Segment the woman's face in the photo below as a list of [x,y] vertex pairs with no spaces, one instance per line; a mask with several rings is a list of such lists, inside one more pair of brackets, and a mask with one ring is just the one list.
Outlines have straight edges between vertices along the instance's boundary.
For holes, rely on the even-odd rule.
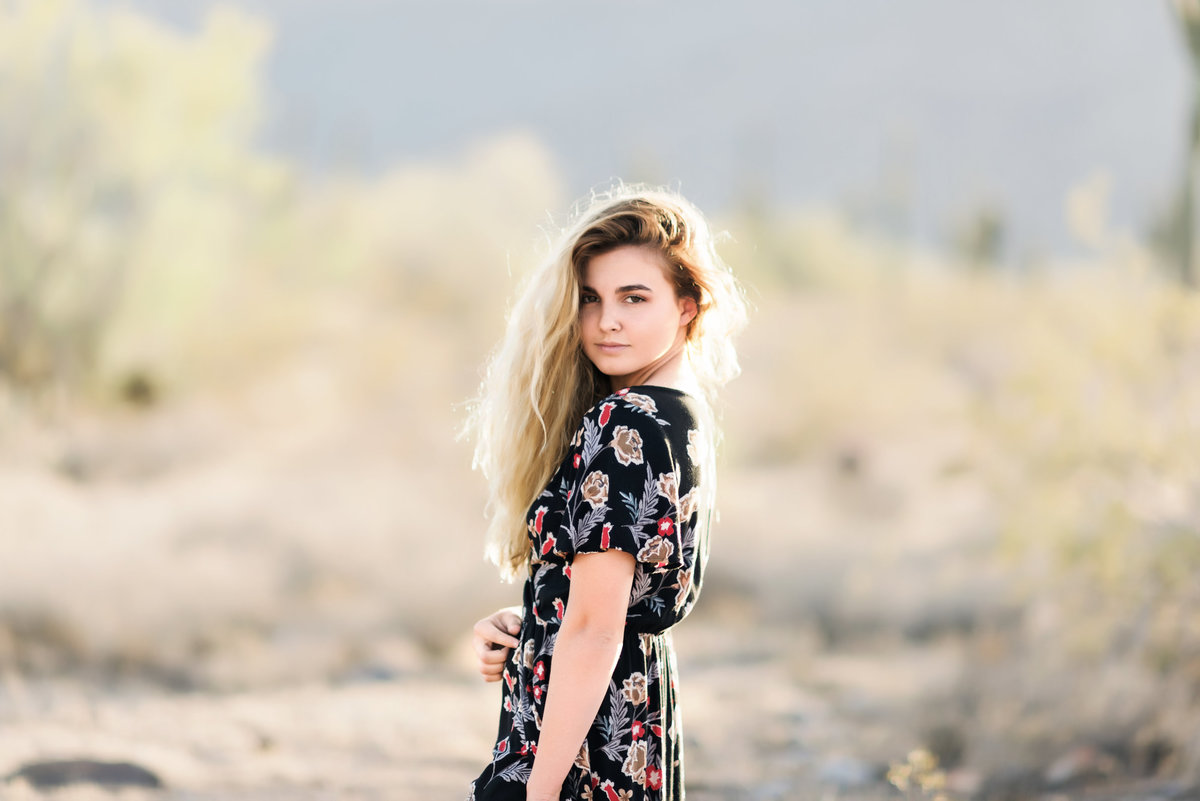
[[679,298],[664,273],[664,264],[660,255],[651,249],[638,246],[624,246],[590,259],[583,273],[579,313],[580,333],[585,354],[600,371],[611,378],[614,388],[629,386],[635,375],[642,374],[672,357],[685,340],[687,325],[696,314],[696,304],[691,298]]

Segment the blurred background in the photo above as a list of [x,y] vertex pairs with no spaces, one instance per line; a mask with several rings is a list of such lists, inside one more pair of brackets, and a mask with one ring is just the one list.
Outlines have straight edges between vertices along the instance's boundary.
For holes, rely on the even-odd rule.
[[1200,2],[1095,0],[966,4],[945,0],[773,3],[492,0],[421,2],[6,0],[0,6],[0,794],[5,798],[460,798],[491,752],[500,692],[473,675],[469,625],[520,598],[481,558],[484,486],[458,433],[514,288],[576,200],[619,179],[669,184],[699,204],[726,235],[720,251],[744,282],[755,312],[741,343],[745,373],[726,392],[720,513],[704,600],[678,631],[689,798],[1193,798],[1200,781],[1200,315],[1194,247]]

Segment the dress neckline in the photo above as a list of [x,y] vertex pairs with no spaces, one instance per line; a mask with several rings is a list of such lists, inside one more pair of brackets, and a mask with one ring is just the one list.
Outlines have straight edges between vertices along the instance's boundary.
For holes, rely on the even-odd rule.
[[[647,390],[665,392],[688,398],[692,398],[696,397],[692,393],[673,387],[663,385],[647,384],[640,384],[624,388],[624,393],[634,392],[641,393]],[[610,396],[618,396],[623,390],[618,390],[610,393]]]

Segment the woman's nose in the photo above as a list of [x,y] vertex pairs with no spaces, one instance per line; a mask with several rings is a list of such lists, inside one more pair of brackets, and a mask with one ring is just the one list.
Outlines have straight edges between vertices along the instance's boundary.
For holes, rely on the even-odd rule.
[[609,331],[614,331],[620,329],[620,323],[615,309],[610,305],[604,304],[601,309],[601,313],[599,323],[602,330]]

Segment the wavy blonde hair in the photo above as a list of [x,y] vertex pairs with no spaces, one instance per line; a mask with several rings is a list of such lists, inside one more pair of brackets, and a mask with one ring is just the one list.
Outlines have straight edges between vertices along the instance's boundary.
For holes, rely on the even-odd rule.
[[706,453],[713,456],[718,435],[713,410],[717,389],[740,372],[732,337],[745,325],[746,305],[740,285],[715,252],[713,237],[699,209],[672,191],[623,184],[578,206],[571,222],[558,236],[546,258],[524,280],[508,316],[506,332],[491,356],[465,430],[476,439],[473,467],[481,469],[489,483],[487,554],[507,581],[518,577],[526,566],[530,551],[525,515],[567,453],[569,441],[587,410],[609,393],[610,383],[583,354],[578,323],[581,277],[589,259],[627,245],[648,247],[661,255],[677,295],[695,299],[698,313],[688,326],[685,350],[700,389],[701,410],[710,440]]

